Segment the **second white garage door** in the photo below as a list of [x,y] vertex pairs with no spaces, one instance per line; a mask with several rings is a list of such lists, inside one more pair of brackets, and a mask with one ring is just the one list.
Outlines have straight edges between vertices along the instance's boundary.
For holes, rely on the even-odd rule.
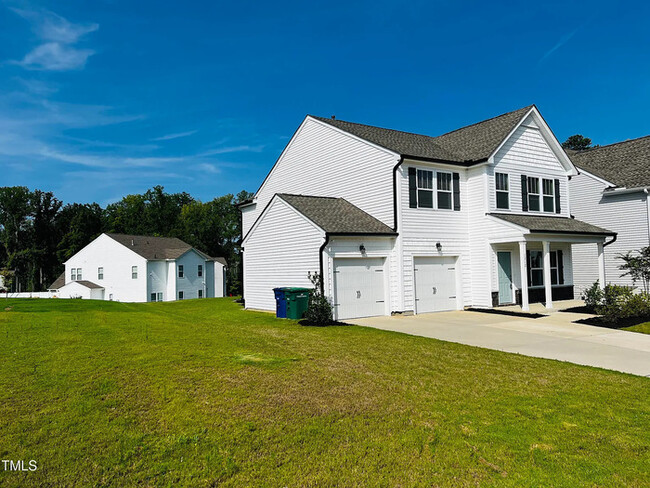
[[457,310],[456,285],[456,258],[452,257],[414,257],[415,276],[416,306],[416,313],[421,313],[453,310]]
[[381,315],[385,315],[384,268],[384,258],[353,258],[347,259],[342,258],[334,260],[334,303],[337,319],[356,318]]

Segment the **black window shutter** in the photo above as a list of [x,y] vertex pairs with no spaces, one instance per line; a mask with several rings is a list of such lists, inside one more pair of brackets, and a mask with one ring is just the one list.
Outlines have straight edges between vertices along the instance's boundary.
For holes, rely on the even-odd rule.
[[563,257],[562,250],[558,250],[556,251],[557,255],[558,277],[558,284],[562,285],[563,283],[564,285],[564,276]]
[[554,181],[555,189],[555,212],[559,214],[560,212],[561,214],[560,197],[560,183],[559,179],[555,179]]
[[460,211],[461,207],[460,196],[460,183],[459,181],[460,177],[458,172],[454,172],[452,177],[453,183],[453,211]]
[[417,181],[416,168],[412,167],[408,167],[409,187],[409,208],[417,208]]
[[521,184],[522,206],[522,211],[527,212],[528,210],[528,199],[527,180],[527,176],[525,175],[521,175]]
[[531,264],[530,251],[526,249],[526,259],[527,267],[526,271],[528,278],[528,287],[532,286],[532,281]]

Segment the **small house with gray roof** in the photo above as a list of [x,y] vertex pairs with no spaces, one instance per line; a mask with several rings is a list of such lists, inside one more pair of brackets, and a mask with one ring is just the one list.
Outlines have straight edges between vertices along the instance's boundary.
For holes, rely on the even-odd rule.
[[65,272],[48,288],[54,298],[82,298],[131,302],[164,301],[225,296],[226,260],[219,257],[211,257],[177,238],[103,233],[65,262]]
[[[618,233],[617,240],[605,247],[605,265],[604,280],[608,283],[633,286],[633,280],[628,276],[622,276],[623,272],[618,268],[623,262],[618,256],[650,245],[650,200],[647,195],[650,190],[650,135],[613,144],[580,151],[567,151],[579,173],[570,180],[571,211],[575,217],[612,230]],[[598,253],[597,247],[592,244],[574,246],[573,252],[576,269],[574,279],[577,293],[581,293],[598,279],[598,270],[589,265]]]
[[[320,271],[324,294],[331,299],[337,319],[400,313],[417,313],[519,304],[524,311],[536,300],[551,308],[555,300],[574,298],[572,244],[589,243],[600,249],[615,235],[608,229],[572,218],[567,181],[578,172],[535,106],[529,106],[434,137],[316,116],[306,117],[251,200],[241,204],[244,300],[248,309],[274,310],[273,287],[310,285],[307,273]],[[603,268],[602,252],[588,265],[597,269]]]

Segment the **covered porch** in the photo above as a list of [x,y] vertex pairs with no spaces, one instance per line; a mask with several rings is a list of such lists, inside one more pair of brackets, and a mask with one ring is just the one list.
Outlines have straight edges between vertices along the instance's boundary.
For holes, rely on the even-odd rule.
[[546,309],[553,309],[556,301],[570,300],[574,299],[573,278],[573,265],[571,245],[581,243],[596,243],[598,248],[598,258],[592,265],[599,269],[599,283],[604,287],[605,277],[605,266],[603,250],[608,236],[616,236],[612,232],[574,219],[555,217],[500,214],[490,214],[510,226],[515,226],[520,229],[521,235],[516,237],[492,238],[490,242],[492,261],[492,307],[519,305],[522,311],[530,311],[530,303],[543,303]]

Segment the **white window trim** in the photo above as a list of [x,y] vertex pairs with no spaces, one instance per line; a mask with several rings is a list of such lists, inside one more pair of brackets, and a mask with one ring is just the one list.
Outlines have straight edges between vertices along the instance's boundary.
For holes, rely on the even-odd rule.
[[[541,178],[539,177],[527,176],[527,195],[528,201],[527,203],[529,212],[542,212],[543,206],[542,196],[541,191],[542,191],[541,186]],[[539,206],[539,210],[532,210],[531,208],[530,201],[531,195],[538,197]],[[531,192],[529,183],[532,179],[537,181],[537,189],[538,193]]]
[[197,265],[197,276],[199,277],[203,277],[203,273],[204,269],[202,264],[198,264],[200,265]]
[[[540,268],[530,266],[530,270],[529,281],[530,279],[529,288],[541,289],[545,287],[544,281],[543,264],[543,251],[536,249],[532,249],[534,250],[530,250],[531,253],[536,252],[542,253],[542,267]],[[550,284],[553,286],[564,286],[564,284],[560,284],[559,279],[559,264],[557,256],[557,250],[552,250],[549,254],[555,254],[555,261],[556,265],[550,267],[551,273],[551,283],[553,274],[555,274],[556,280],[556,284]],[[532,270],[542,270],[542,285],[532,285]]]
[[132,278],[133,279],[138,279],[138,266],[132,266],[132,272],[131,270]]
[[[511,199],[510,182],[509,173],[495,172],[494,178],[495,184],[495,209],[500,210],[511,210],[512,205],[511,204]],[[506,177],[507,190],[499,190],[497,187],[497,182],[498,180],[497,175],[502,175]],[[507,193],[507,207],[503,208],[498,206],[498,193]]]
[[183,277],[184,279],[184,265],[178,265],[177,273],[177,277],[182,279]]
[[[541,199],[541,211],[545,213],[556,213],[556,208],[555,181],[553,178],[542,178],[541,180],[540,191],[542,192]],[[544,207],[544,197],[551,197],[552,205],[552,210],[547,211]],[[551,194],[544,194],[544,181],[548,181],[552,184],[550,186],[551,190]]]
[[103,280],[104,278],[104,268],[102,267],[98,267],[98,275],[97,279],[99,280]]
[[[436,170],[435,173],[434,183],[436,190],[436,196],[434,206],[435,210],[448,211],[454,211],[453,190],[453,172],[442,170]],[[438,205],[438,192],[449,193],[450,197],[450,208],[440,208]],[[449,174],[449,190],[442,190],[438,189],[438,174]]]
[[[453,171],[447,171],[449,170],[431,168],[415,167],[416,171],[416,199],[417,205],[414,210],[432,211],[430,210],[454,212],[453,180]],[[418,171],[426,171],[432,173],[432,188],[422,188],[419,186]],[[419,191],[422,190],[432,192],[432,207],[424,207],[420,206]],[[450,190],[438,190],[438,173],[441,173],[450,175]],[[439,208],[438,203],[438,192],[450,193],[451,208]]]
[[77,268],[76,271],[77,278],[75,279],[78,281],[83,281],[82,272],[82,268]]

